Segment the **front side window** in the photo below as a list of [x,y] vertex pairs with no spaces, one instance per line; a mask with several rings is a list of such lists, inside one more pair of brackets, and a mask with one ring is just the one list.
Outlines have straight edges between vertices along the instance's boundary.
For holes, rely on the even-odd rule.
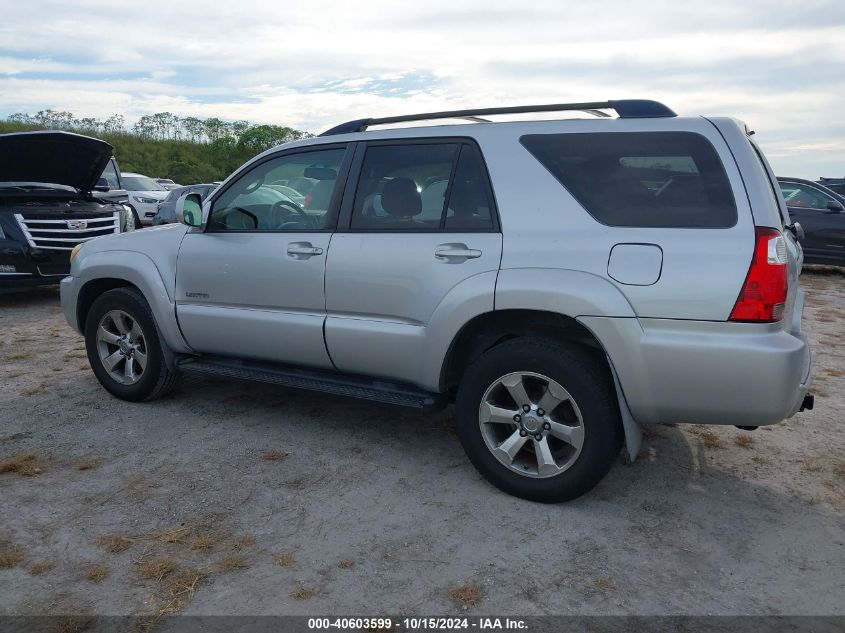
[[343,147],[284,155],[269,160],[256,166],[242,176],[214,201],[208,225],[210,231],[244,231],[299,232],[333,229],[335,220],[331,204],[339,172],[346,151]]
[[826,209],[828,204],[835,201],[833,198],[814,188],[801,183],[785,182],[779,182],[780,188],[787,206],[797,208]]
[[399,231],[463,231],[492,230],[493,225],[486,173],[475,149],[464,143],[409,143],[396,145],[372,146],[367,149],[354,201],[351,225],[352,230]]
[[737,222],[737,211],[730,183],[721,161],[710,142],[699,134],[686,132],[617,132],[610,133],[535,134],[523,136],[520,141],[532,155],[551,172],[584,208],[598,221],[611,226],[677,228],[730,228]]

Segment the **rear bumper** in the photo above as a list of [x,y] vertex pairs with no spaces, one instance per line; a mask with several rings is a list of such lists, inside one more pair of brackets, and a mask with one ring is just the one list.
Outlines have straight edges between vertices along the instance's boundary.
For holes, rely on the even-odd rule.
[[621,388],[634,418],[640,423],[675,422],[752,426],[774,424],[798,412],[808,392],[812,366],[810,348],[801,331],[786,332],[780,324],[751,324],[650,319],[619,319],[582,316],[581,320],[602,342],[618,374]]

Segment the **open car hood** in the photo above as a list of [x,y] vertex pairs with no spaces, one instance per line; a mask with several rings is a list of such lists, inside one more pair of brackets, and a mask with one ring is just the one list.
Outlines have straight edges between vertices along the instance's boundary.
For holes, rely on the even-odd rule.
[[85,192],[91,192],[114,152],[112,146],[101,140],[68,132],[54,131],[36,131],[32,132],[0,134],[0,182],[32,182],[56,184],[70,186]]

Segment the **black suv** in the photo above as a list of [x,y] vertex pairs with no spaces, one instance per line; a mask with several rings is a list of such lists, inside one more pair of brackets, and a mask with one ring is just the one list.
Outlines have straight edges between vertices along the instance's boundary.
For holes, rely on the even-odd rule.
[[823,177],[819,179],[818,183],[824,186],[838,194],[845,197],[845,178],[827,178]]
[[105,141],[66,132],[44,131],[0,135],[0,292],[15,291],[42,284],[56,283],[70,272],[69,253],[76,245],[99,236],[134,229],[134,219],[128,208],[119,203],[99,197],[101,190],[109,191],[105,183],[99,182],[104,171],[111,164],[113,148]]
[[791,220],[800,224],[804,232],[804,237],[801,241],[805,262],[813,264],[826,264],[845,265],[845,198],[821,184],[800,178],[778,177],[778,182],[789,211]]

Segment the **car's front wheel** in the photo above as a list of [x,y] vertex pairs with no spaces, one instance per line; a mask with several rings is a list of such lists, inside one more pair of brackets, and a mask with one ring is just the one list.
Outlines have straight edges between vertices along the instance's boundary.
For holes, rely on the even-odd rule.
[[592,489],[607,473],[619,451],[623,435],[613,385],[607,369],[594,354],[577,346],[539,339],[519,338],[501,344],[484,353],[466,370],[459,388],[456,405],[459,437],[472,463],[495,486],[518,497],[543,502],[557,502],[573,499]]
[[95,300],[88,313],[85,325],[85,337],[88,360],[98,380],[106,390],[121,399],[132,401],[150,400],[160,396],[173,388],[178,374],[167,367],[157,329],[148,303],[138,291],[128,288],[117,288],[103,294]]

